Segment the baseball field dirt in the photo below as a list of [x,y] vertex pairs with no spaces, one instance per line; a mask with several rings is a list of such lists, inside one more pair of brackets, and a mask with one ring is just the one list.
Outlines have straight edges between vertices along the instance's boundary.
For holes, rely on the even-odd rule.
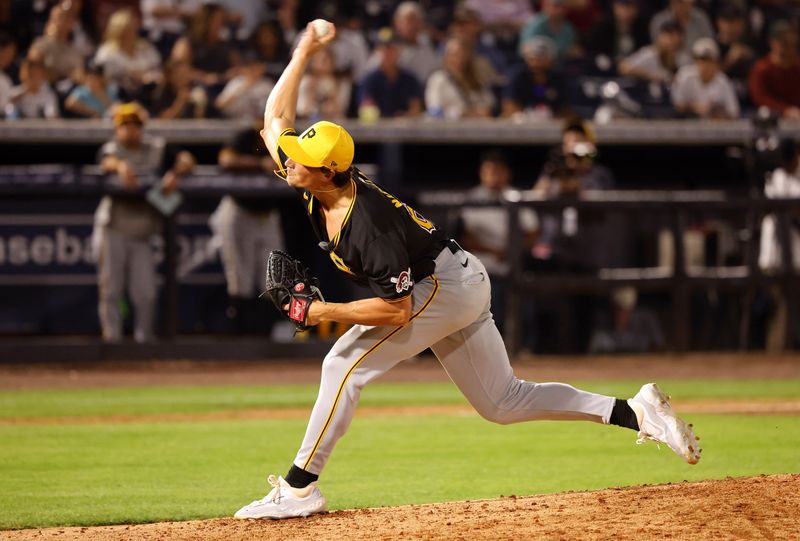
[[[497,499],[365,509],[343,510],[309,518],[280,521],[240,521],[226,518],[199,521],[92,527],[67,527],[0,532],[1,540],[79,539],[104,541],[114,539],[163,540],[181,539],[210,540],[291,539],[359,539],[382,540],[411,539],[590,539],[640,540],[647,539],[707,540],[730,539],[798,539],[800,528],[800,473],[609,489],[598,491],[525,496],[507,495]],[[0,388],[66,388],[185,384],[267,384],[313,382],[318,378],[319,363],[241,364],[234,371],[228,363],[201,363],[197,365],[182,362],[165,364],[77,365],[69,367],[0,367]],[[800,356],[767,357],[758,355],[696,355],[680,357],[635,357],[599,359],[520,359],[514,364],[519,377],[540,380],[560,380],[634,378],[640,380],[676,378],[740,379],[800,378]],[[800,396],[791,399],[750,401],[688,401],[678,406],[683,411],[745,414],[766,412],[790,415],[800,415]],[[447,378],[436,362],[426,358],[402,365],[388,374],[382,381],[439,381]],[[260,416],[303,416],[305,410],[274,412],[260,410],[165,417],[167,421],[192,421],[207,415]],[[7,419],[5,423],[96,422],[110,419]],[[404,413],[399,407],[393,414],[419,415],[418,407]],[[363,408],[358,415],[371,415],[371,408]],[[460,406],[431,406],[449,411]],[[121,417],[114,422],[138,420]]]
[[427,540],[614,539],[618,541],[656,539],[697,540],[796,539],[800,528],[800,474],[794,474],[612,489],[599,491],[520,497],[512,495],[500,499],[337,511],[308,518],[279,521],[244,521],[228,519],[83,528],[57,528],[1,532],[0,537],[9,541],[80,539],[98,541],[128,539],[161,541],[177,539],[242,541],[256,539],[331,540],[379,540],[418,539]]

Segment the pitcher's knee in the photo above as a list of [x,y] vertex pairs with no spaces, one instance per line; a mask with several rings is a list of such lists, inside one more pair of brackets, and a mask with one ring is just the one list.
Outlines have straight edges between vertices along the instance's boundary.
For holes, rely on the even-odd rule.
[[505,425],[513,423],[514,421],[508,410],[505,410],[497,406],[485,406],[480,408],[476,408],[479,414],[485,419],[490,422],[498,424]]

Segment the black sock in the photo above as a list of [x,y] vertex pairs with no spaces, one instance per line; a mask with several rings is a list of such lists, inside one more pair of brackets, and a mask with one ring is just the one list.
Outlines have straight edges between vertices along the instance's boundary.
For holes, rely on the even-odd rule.
[[609,424],[629,428],[638,431],[639,427],[637,416],[626,400],[616,399],[609,421]]
[[318,475],[309,472],[293,464],[290,469],[285,478],[285,481],[291,486],[295,488],[304,488],[318,479]]

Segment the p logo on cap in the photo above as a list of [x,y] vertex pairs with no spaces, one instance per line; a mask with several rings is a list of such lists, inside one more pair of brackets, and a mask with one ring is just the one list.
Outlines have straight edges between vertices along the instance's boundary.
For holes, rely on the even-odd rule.
[[354,154],[354,142],[349,133],[341,126],[328,121],[321,121],[314,124],[298,136],[287,134],[281,135],[278,140],[278,144],[285,154],[295,162],[308,167],[325,167],[338,172],[348,171],[352,163]]

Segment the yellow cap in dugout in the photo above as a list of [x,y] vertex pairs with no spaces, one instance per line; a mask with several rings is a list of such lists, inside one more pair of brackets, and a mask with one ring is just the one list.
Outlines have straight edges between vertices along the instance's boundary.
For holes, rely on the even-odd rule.
[[147,115],[139,104],[132,102],[119,105],[116,109],[113,117],[115,126],[119,126],[126,123],[131,122],[137,123],[141,125],[144,124]]
[[354,142],[349,133],[341,126],[328,121],[318,121],[298,136],[284,134],[279,137],[278,144],[283,152],[293,161],[308,167],[325,167],[338,172],[348,171],[352,163],[354,154]]

